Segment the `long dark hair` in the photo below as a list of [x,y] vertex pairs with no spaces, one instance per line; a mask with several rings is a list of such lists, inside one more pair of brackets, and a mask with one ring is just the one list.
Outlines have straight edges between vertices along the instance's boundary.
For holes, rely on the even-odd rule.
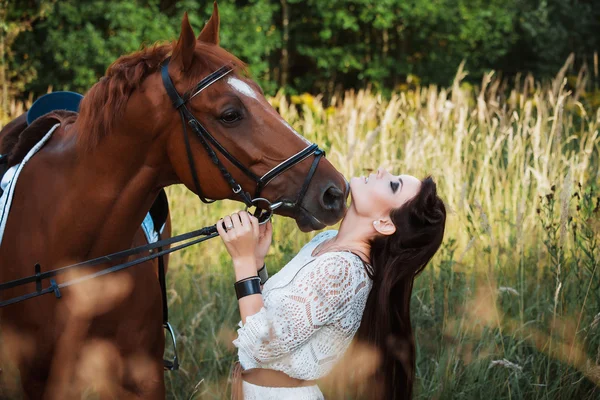
[[369,273],[374,282],[368,298],[356,339],[375,347],[380,353],[380,364],[366,387],[369,399],[408,399],[412,397],[415,363],[415,349],[410,317],[410,302],[414,279],[425,267],[441,245],[445,229],[446,211],[443,201],[438,197],[435,183],[430,176],[422,181],[419,193],[402,206],[391,211],[390,217],[396,228],[396,232],[389,236],[381,235],[374,238],[371,242],[371,260],[372,268]]

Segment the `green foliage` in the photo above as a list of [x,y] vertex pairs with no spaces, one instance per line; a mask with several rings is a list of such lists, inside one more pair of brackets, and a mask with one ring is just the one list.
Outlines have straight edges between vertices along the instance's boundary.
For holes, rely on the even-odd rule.
[[[341,82],[345,87],[354,86],[358,83],[372,83],[381,88],[395,86],[411,73],[423,77],[425,82],[449,83],[462,59],[467,59],[469,68],[477,75],[481,75],[484,69],[491,67],[506,54],[516,39],[513,29],[513,22],[515,18],[514,0],[509,1],[423,0],[408,2],[393,0],[372,1],[366,0],[339,0],[324,2],[317,0],[307,0],[301,2],[297,1],[296,16],[292,18],[293,42],[291,48],[297,50],[297,57],[313,64],[304,75],[298,75],[294,84],[302,90],[310,90],[314,85],[321,91],[326,91],[329,81]],[[319,73],[315,75],[312,68],[318,69]]]
[[598,34],[600,27],[600,2],[595,1],[557,0],[539,0],[535,1],[519,1],[514,4],[517,17],[515,21],[514,28],[518,36],[518,41],[511,49],[509,56],[500,66],[509,73],[515,73],[518,69],[533,71],[538,74],[547,75],[555,74],[557,68],[566,58],[569,53],[573,52],[577,54],[582,62],[586,61],[592,66],[592,54],[600,48],[600,38]]
[[[422,83],[450,84],[460,62],[465,60],[470,80],[478,80],[489,69],[499,69],[511,75],[521,72],[534,72],[539,78],[554,75],[571,51],[577,54],[577,68],[586,60],[591,67],[592,53],[600,48],[600,3],[592,1],[558,0],[377,0],[220,0],[222,45],[248,63],[254,76],[268,93],[273,94],[284,82],[288,93],[315,92],[324,93],[326,99],[338,88],[364,87],[370,84],[379,90],[388,91],[407,81],[408,76],[418,76]],[[212,11],[212,2],[205,0],[28,0],[14,4],[5,0],[8,24],[18,25],[41,8],[51,9],[25,28],[8,48],[11,85],[24,91],[43,92],[49,87],[85,91],[101,76],[110,63],[121,55],[158,40],[174,40],[177,36],[182,13],[188,10],[193,26],[199,31]]]
[[29,85],[28,89],[38,93],[45,91],[48,86],[53,86],[54,90],[68,90],[85,91],[96,82],[110,64],[121,55],[138,49],[142,43],[151,43],[160,39],[173,38],[175,34],[174,26],[165,15],[159,12],[157,0],[147,1],[142,7],[137,0],[121,1],[108,1],[95,0],[82,2],[62,1],[56,3],[48,17],[36,24],[34,29],[21,35],[15,44],[15,56],[12,63],[13,68],[32,69],[37,71],[37,79]]
[[[273,93],[277,92],[277,81],[271,73],[272,64],[278,60],[279,50],[281,46],[281,33],[273,23],[279,10],[279,4],[274,2],[254,0],[241,5],[233,1],[219,1],[219,12],[222,20],[220,37],[222,46],[248,64],[253,77],[260,83],[265,92]],[[204,16],[207,21],[212,11],[212,3],[204,0],[195,0],[199,4],[208,4],[205,8]],[[203,23],[197,25],[202,28]]]
[[[36,24],[35,29],[21,34],[15,45],[15,54],[10,67],[15,70],[37,71],[37,78],[26,88],[37,93],[44,92],[50,85],[55,89],[85,91],[94,84],[110,64],[120,56],[138,49],[142,45],[149,45],[157,41],[177,39],[181,17],[185,10],[189,10],[192,23],[198,34],[212,11],[212,3],[201,1],[182,1],[170,10],[161,10],[161,2],[157,0],[136,0],[86,1],[64,0],[56,3],[48,17]],[[279,36],[271,22],[273,12],[277,7],[266,2],[252,2],[242,7],[236,7],[235,3],[222,1],[220,5],[220,13],[225,25],[229,20],[229,28],[221,31],[221,45],[252,65],[256,77],[271,90],[276,90],[265,75],[268,70],[268,53],[279,45]],[[240,20],[246,21],[241,30],[235,23]]]

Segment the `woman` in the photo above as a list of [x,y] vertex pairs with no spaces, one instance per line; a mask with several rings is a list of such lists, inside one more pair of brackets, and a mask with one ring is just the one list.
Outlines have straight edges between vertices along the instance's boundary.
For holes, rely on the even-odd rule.
[[415,353],[409,311],[413,280],[422,270],[440,246],[444,232],[446,213],[443,202],[437,195],[435,182],[429,177],[421,181],[409,175],[395,176],[380,168],[375,175],[350,179],[351,203],[338,231],[327,231],[319,234],[310,242],[278,273],[268,280],[261,292],[261,279],[257,276],[271,242],[272,228],[270,223],[261,228],[255,218],[244,212],[225,217],[216,226],[233,260],[236,278],[235,286],[242,321],[235,342],[243,372],[243,399],[315,400],[324,398],[315,381],[327,374],[347,349],[354,336],[380,350],[381,362],[368,391],[370,399],[406,399],[411,397],[414,374]]

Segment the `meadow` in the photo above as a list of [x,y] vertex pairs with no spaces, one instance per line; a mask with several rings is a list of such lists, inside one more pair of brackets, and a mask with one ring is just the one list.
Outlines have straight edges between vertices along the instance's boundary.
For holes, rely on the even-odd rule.
[[[350,91],[332,99],[330,106],[324,106],[321,97],[276,95],[268,100],[297,131],[326,149],[328,159],[347,177],[364,174],[382,165],[392,172],[434,177],[449,212],[444,242],[439,252],[416,281],[411,304],[417,351],[415,399],[594,399],[600,397],[600,249],[600,194],[598,185],[600,109],[590,101],[585,74],[567,78],[567,64],[551,82],[538,82],[531,76],[519,77],[511,85],[489,73],[477,87],[462,81],[466,74],[461,67],[451,87],[409,85],[396,89],[388,99],[369,90]],[[178,334],[180,372],[165,372],[169,399],[227,399],[227,377],[236,354],[232,342],[239,317],[234,293],[232,265],[219,239],[175,253],[171,258],[168,281],[171,321]],[[206,206],[181,185],[168,188],[175,234],[212,224],[220,217],[240,208],[242,204],[226,201]],[[272,276],[316,233],[301,234],[291,220],[275,217],[273,246],[266,262]],[[343,398],[343,386],[361,378],[358,369],[368,363],[367,355],[354,352],[321,385],[330,398]],[[11,114],[27,106],[13,101]]]

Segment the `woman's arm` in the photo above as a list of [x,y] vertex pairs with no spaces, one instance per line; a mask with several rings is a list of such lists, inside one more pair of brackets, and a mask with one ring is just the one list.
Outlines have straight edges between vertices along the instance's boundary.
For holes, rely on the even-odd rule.
[[[243,297],[238,300],[239,307],[242,323],[245,323],[247,316],[253,315],[259,312],[264,305],[262,295],[260,293]],[[254,258],[245,259],[239,258],[233,260],[236,282],[251,277],[257,276],[257,266]]]
[[[257,264],[257,260],[264,257],[271,242],[272,228],[269,221],[265,227],[261,230],[257,219],[245,211],[241,211],[218,221],[217,225],[217,229],[233,261],[236,282],[249,278],[257,276],[257,269],[263,266]],[[242,322],[245,323],[247,317],[258,313],[263,306],[263,300],[260,292],[242,297],[238,301]],[[223,223],[230,227],[228,230],[224,228]]]
[[[238,302],[243,325],[238,331],[238,337],[233,343],[255,360],[265,365],[287,354],[305,343],[313,334],[324,326],[340,319],[347,313],[368,279],[361,264],[352,257],[342,253],[328,253],[316,258],[310,267],[304,268],[285,288],[277,288],[277,301],[273,308],[266,309],[261,294],[257,293],[240,298]],[[243,211],[224,219],[225,225],[231,228],[224,230],[221,219],[216,226],[233,260],[236,282],[245,279],[257,276],[256,252],[258,236],[258,220]],[[337,332],[342,335],[346,332]]]

